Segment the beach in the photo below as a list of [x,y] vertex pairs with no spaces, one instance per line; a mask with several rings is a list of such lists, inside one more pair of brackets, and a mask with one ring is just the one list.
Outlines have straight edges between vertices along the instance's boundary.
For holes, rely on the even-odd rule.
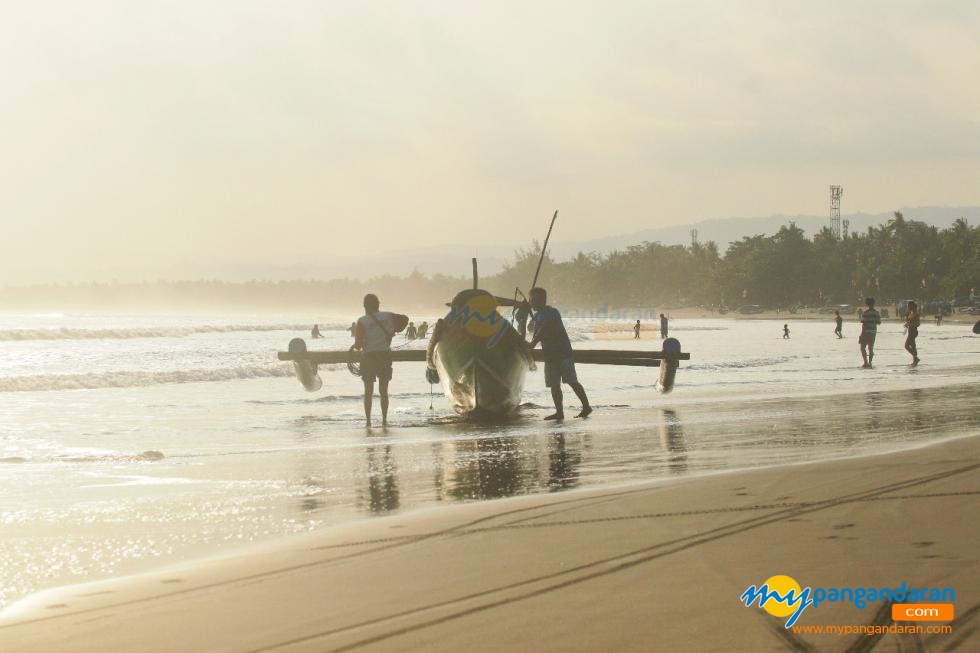
[[[322,367],[323,390],[307,394],[276,354],[312,320],[304,316],[58,316],[0,320],[0,393],[8,418],[0,426],[0,522],[0,650],[254,650],[287,644],[301,650],[337,650],[363,641],[380,650],[479,646],[484,637],[513,648],[639,649],[663,640],[669,650],[687,649],[685,637],[698,636],[696,649],[724,650],[726,628],[747,637],[754,631],[733,619],[705,628],[723,613],[766,627],[736,647],[744,651],[776,646],[773,616],[738,603],[739,593],[780,573],[805,585],[938,582],[908,572],[969,576],[970,508],[976,506],[976,478],[970,470],[924,481],[970,462],[980,428],[978,341],[964,324],[924,328],[919,342],[923,365],[909,368],[898,324],[882,324],[875,369],[862,371],[852,323],[837,340],[830,320],[794,321],[791,340],[781,338],[783,321],[675,318],[670,329],[692,358],[681,365],[672,394],[656,394],[650,369],[578,366],[597,411],[586,420],[545,423],[550,400],[539,371],[529,373],[522,409],[511,419],[489,424],[462,421],[424,380],[419,362],[398,367],[393,384],[391,429],[364,429],[357,381],[342,365]],[[863,624],[871,618],[870,608],[839,613],[839,604],[806,611],[800,623]],[[575,349],[604,348],[608,324],[567,320]],[[322,349],[347,348],[347,320],[319,318]],[[912,502],[897,490],[872,499],[863,494],[922,482],[929,496]],[[958,621],[974,604],[976,586],[954,584]],[[658,349],[661,340],[645,331],[639,341],[620,340],[617,349]],[[894,539],[903,558],[863,568]]]
[[[709,477],[503,500],[383,518],[329,533],[307,536],[247,553],[134,577],[56,590],[36,597],[0,623],[3,650],[103,651],[108,650],[310,651],[603,650],[797,651],[830,650],[972,650],[978,645],[980,574],[977,547],[976,501],[980,490],[980,438],[967,437],[893,454],[715,475]],[[952,587],[957,595],[951,634],[800,634],[755,606],[747,609],[738,598],[746,588],[779,573],[809,586]],[[890,626],[890,604],[826,603],[806,611],[797,625]]]

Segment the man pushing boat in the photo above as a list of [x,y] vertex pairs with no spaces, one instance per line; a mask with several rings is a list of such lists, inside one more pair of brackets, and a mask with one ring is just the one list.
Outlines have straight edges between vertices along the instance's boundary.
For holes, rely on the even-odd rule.
[[547,305],[547,293],[544,288],[536,287],[530,291],[530,304],[534,312],[534,331],[530,346],[531,350],[540,342],[545,356],[545,384],[550,388],[556,410],[554,414],[547,416],[545,420],[562,420],[564,416],[562,382],[567,383],[573,390],[582,403],[582,408],[577,417],[587,417],[593,410],[590,405],[584,388],[577,379],[573,351],[559,312],[554,308]]
[[374,381],[378,380],[383,426],[387,426],[388,399],[388,385],[392,375],[391,341],[395,334],[405,329],[409,321],[407,316],[389,312],[381,312],[379,298],[373,294],[366,294],[363,301],[365,313],[355,324],[355,341],[354,348],[365,351],[359,368],[364,387],[364,408],[367,426],[371,426],[372,405]]

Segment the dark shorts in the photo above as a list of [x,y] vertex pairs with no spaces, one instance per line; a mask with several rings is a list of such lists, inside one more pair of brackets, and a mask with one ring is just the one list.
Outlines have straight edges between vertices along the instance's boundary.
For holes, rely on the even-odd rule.
[[360,363],[360,371],[363,382],[372,382],[376,379],[381,380],[390,380],[392,376],[392,360],[390,352],[383,351],[379,352],[365,352]]
[[859,337],[859,344],[861,345],[874,346],[876,337],[876,332],[862,332]]
[[546,387],[552,388],[560,386],[562,382],[569,384],[578,382],[575,366],[574,358],[570,357],[568,358],[545,362],[545,379]]

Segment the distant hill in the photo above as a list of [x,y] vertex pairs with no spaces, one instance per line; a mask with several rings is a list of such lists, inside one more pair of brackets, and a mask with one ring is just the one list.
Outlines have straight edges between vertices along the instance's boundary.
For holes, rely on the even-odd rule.
[[[227,281],[352,278],[367,278],[386,274],[407,276],[415,270],[428,275],[439,273],[454,276],[468,277],[470,273],[470,256],[478,256],[482,274],[495,274],[513,257],[516,250],[529,247],[530,243],[524,242],[506,246],[443,245],[426,248],[383,252],[376,255],[334,259],[328,263],[305,262],[286,265],[267,263],[250,263],[211,266],[190,264],[182,266],[180,278],[213,278]],[[783,225],[793,220],[810,238],[829,222],[828,216],[798,215],[775,215],[761,218],[732,217],[705,220],[693,223],[654,228],[597,239],[579,241],[555,239],[550,246],[551,256],[558,260],[568,259],[580,252],[597,252],[603,254],[647,241],[670,245],[690,243],[690,230],[697,229],[700,242],[715,241],[723,253],[730,242],[752,235],[775,233]],[[900,209],[907,219],[917,220],[942,228],[947,227],[957,218],[964,217],[972,224],[980,223],[980,206],[964,207],[904,207]],[[892,211],[874,214],[858,213],[841,216],[850,221],[850,231],[863,232],[870,226],[886,223],[892,216]],[[171,276],[163,273],[161,279]]]

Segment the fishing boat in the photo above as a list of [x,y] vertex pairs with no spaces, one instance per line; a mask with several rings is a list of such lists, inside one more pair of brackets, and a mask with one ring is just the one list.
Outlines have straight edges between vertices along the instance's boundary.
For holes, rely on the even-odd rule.
[[524,339],[513,325],[500,314],[498,299],[485,290],[475,289],[460,292],[452,300],[449,313],[436,323],[427,349],[426,361],[428,369],[436,371],[436,375],[429,374],[429,378],[440,379],[451,407],[458,413],[475,417],[500,416],[513,412],[520,404],[526,375],[529,369],[534,369],[534,359]]
[[[458,292],[447,305],[450,310],[435,324],[426,350],[394,350],[389,353],[393,363],[426,362],[426,379],[433,383],[441,383],[451,408],[460,415],[485,419],[503,418],[511,414],[520,406],[526,374],[545,358],[541,350],[531,350],[526,341],[526,325],[529,314],[527,301],[518,301],[519,290],[515,290],[515,299],[500,297],[478,287],[477,260],[473,258],[473,288]],[[690,354],[682,352],[680,344],[674,337],[663,340],[663,351],[615,350],[579,350],[574,353],[575,363],[660,367],[660,374],[655,386],[660,393],[672,391],[680,360],[690,360]],[[294,338],[287,351],[277,354],[280,360],[293,362],[297,376],[307,391],[318,391],[322,384],[316,367],[321,364],[346,363],[354,372],[363,354],[358,351],[309,351],[301,338]],[[531,287],[535,287],[547,246],[557,215],[557,210],[551,221]],[[513,309],[510,321],[503,313],[509,307]]]
[[[459,415],[482,420],[506,418],[519,408],[527,373],[545,360],[543,351],[530,349],[522,333],[524,316],[517,310],[518,320],[507,320],[501,311],[514,301],[492,295],[485,290],[475,288],[458,292],[450,303],[447,314],[436,322],[426,349],[392,350],[390,354],[393,363],[426,362],[426,378],[433,383],[441,383],[450,407]],[[680,361],[690,359],[690,354],[682,352],[680,344],[674,337],[663,340],[662,351],[583,349],[573,353],[576,364],[591,364],[660,367],[660,375],[654,385],[661,394],[672,391]],[[277,354],[280,360],[293,362],[298,379],[309,392],[319,390],[322,384],[317,371],[318,364],[358,364],[363,354],[358,351],[309,351],[301,337],[290,342],[289,350]]]

